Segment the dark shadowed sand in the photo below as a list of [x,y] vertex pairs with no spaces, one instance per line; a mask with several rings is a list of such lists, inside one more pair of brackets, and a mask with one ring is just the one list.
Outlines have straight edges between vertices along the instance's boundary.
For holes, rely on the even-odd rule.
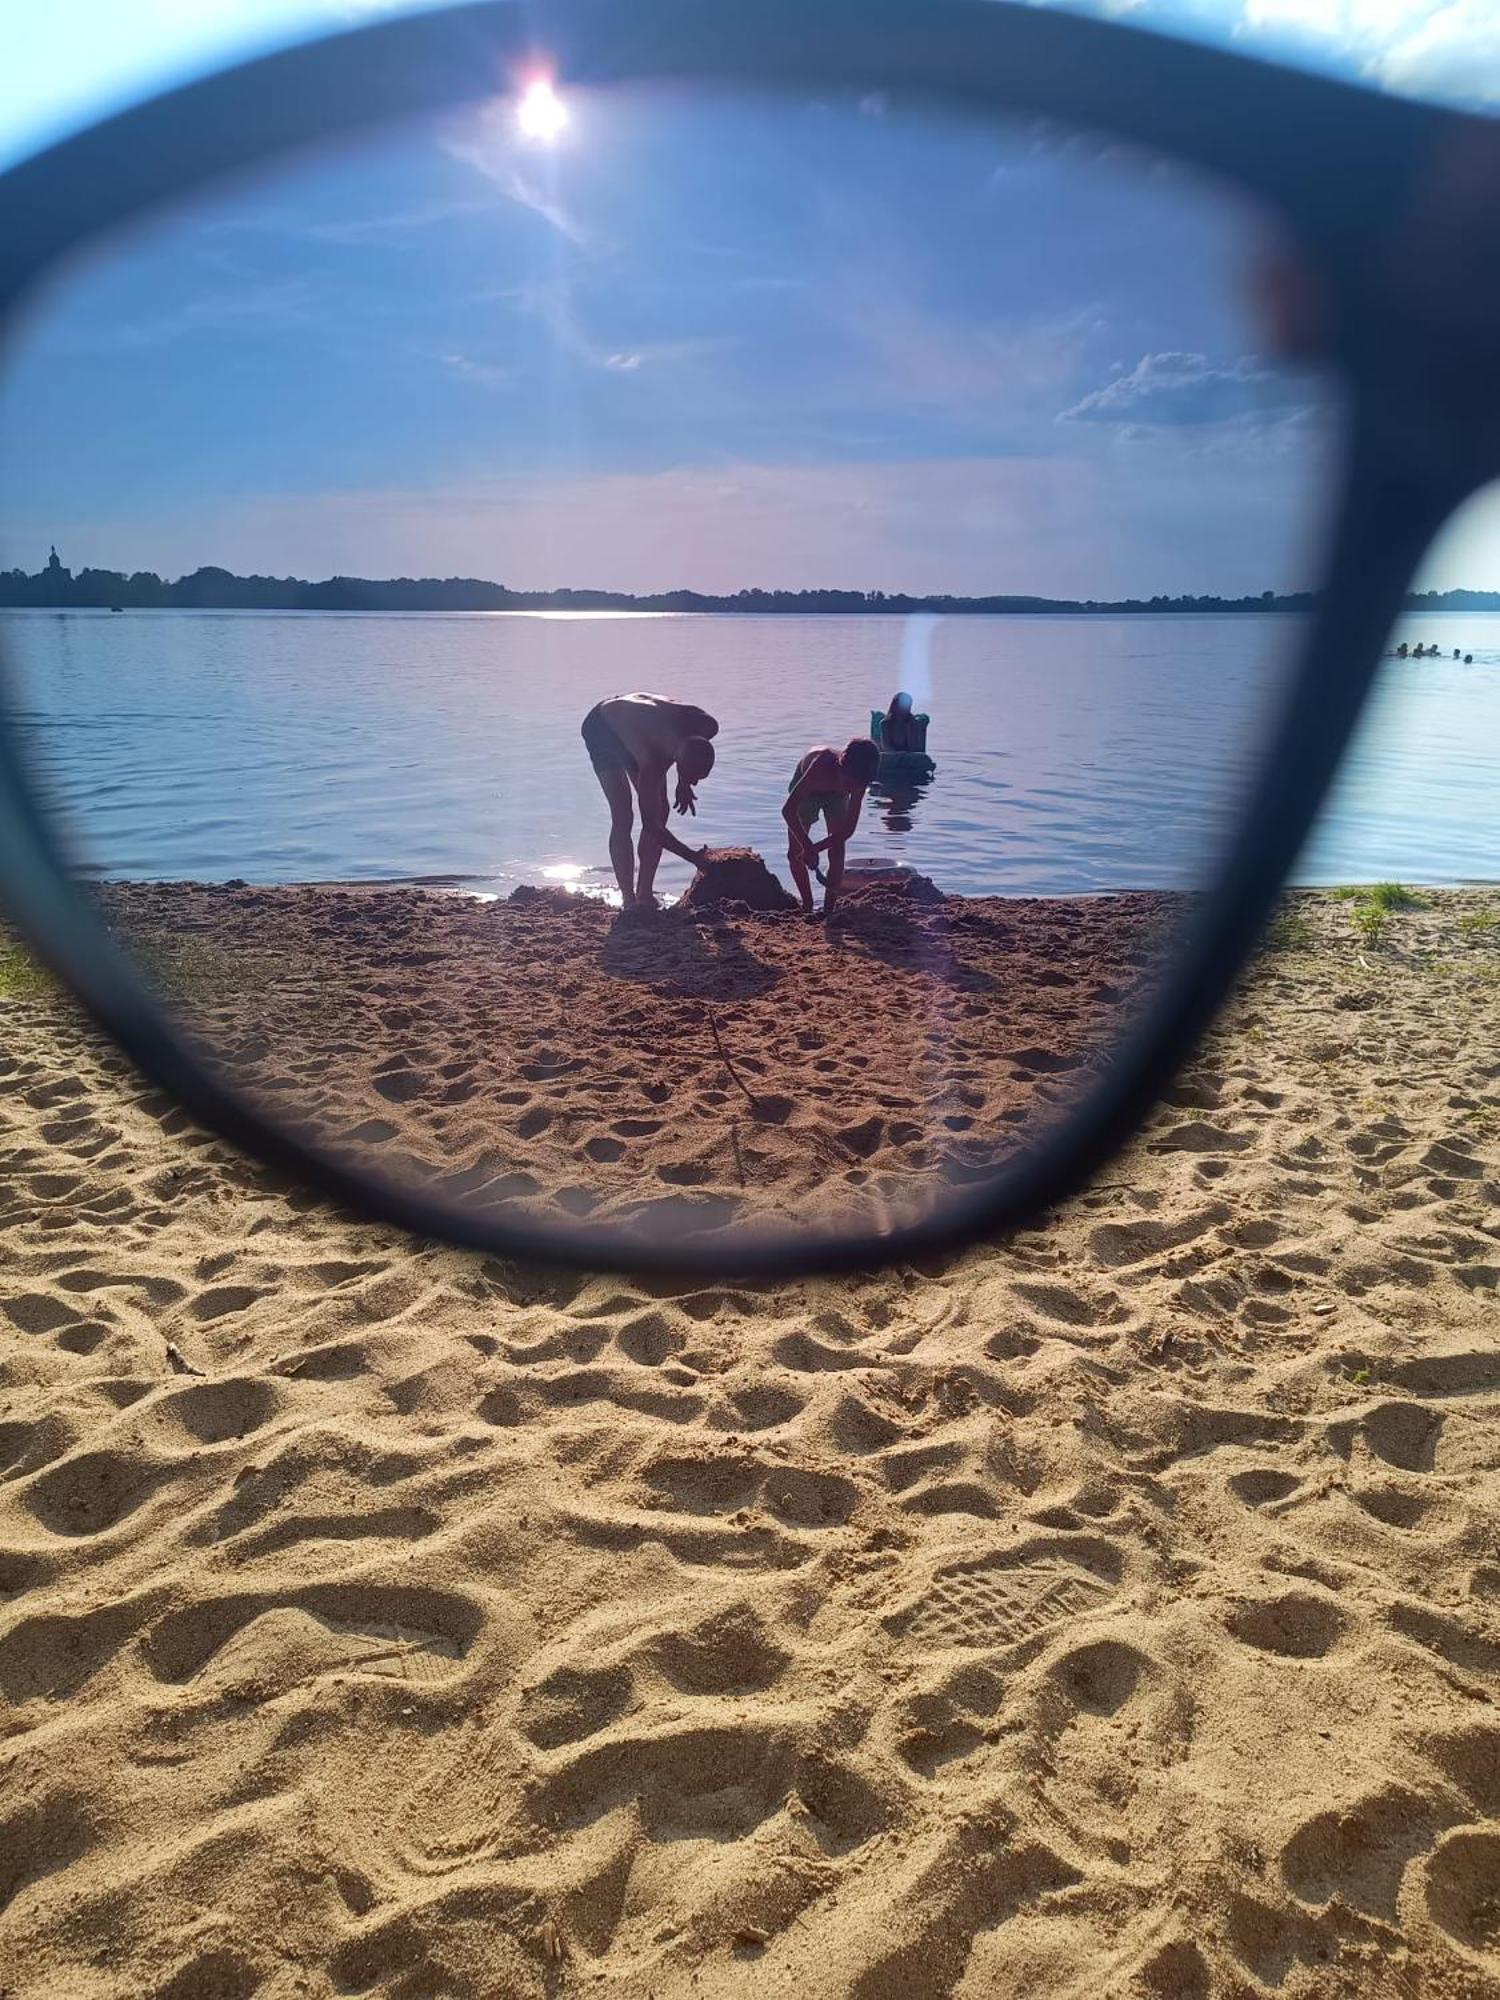
[[983,1176],[1037,1120],[1052,1118],[1107,1058],[1175,909],[1164,895],[1025,901],[942,898],[918,879],[864,885],[828,925],[738,904],[626,916],[554,889],[489,903],[410,888],[115,886],[103,892],[110,918],[228,1072],[255,1096],[355,1158],[479,1206],[638,1220],[655,1234],[713,1230],[751,1217],[788,1227],[837,1213],[898,1213],[938,1188]]

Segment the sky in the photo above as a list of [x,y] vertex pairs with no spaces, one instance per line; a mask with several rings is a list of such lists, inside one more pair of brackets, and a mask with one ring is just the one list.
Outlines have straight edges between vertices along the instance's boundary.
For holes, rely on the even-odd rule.
[[[55,539],[68,561],[176,574],[205,562],[281,574],[473,574],[529,588],[840,587],[1085,596],[1282,589],[1315,582],[1322,508],[1340,422],[1330,385],[1267,361],[1253,303],[1264,225],[1179,174],[1024,130],[938,127],[871,99],[775,105],[568,94],[569,127],[550,145],[518,130],[514,101],[238,190],[97,261],[44,301],[0,391],[0,465],[9,487],[3,561],[36,568]],[[378,10],[354,0],[134,0],[131,9],[60,0],[27,12],[0,78],[0,157],[183,72]],[[1164,0],[1113,11],[1360,74],[1384,87],[1500,98],[1500,12],[1457,0]],[[1480,510],[1441,581],[1500,586],[1500,539]]]

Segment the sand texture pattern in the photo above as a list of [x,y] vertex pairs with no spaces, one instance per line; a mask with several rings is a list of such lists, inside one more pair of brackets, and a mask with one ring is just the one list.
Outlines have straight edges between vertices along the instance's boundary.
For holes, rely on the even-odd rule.
[[1365,943],[1337,902],[1307,897],[1130,1155],[1046,1225],[942,1267],[760,1287],[552,1275],[411,1243],[289,1192],[193,1129],[46,994],[0,1002],[5,1271],[0,1289],[0,1988],[14,2000],[521,2000],[563,1993],[1164,2000],[1495,2000],[1500,1960],[1500,898],[1469,891],[1431,900]]

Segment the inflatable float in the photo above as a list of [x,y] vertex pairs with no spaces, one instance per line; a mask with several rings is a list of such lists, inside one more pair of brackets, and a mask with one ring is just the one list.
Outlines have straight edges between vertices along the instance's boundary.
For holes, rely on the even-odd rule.
[[908,750],[894,751],[885,748],[883,732],[886,719],[885,710],[871,709],[869,735],[881,751],[878,780],[900,780],[924,782],[935,774],[936,764],[925,748],[926,732],[930,718],[924,713],[914,713],[909,719],[918,732],[920,747]]

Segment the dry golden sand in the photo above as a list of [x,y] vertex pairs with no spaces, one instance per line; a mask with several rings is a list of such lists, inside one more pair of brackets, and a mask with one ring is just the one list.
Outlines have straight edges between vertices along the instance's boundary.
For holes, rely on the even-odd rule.
[[198,1133],[47,999],[0,1004],[5,1252],[0,1403],[0,1988],[18,2000],[243,2000],[243,1996],[816,1995],[897,1996],[1383,1996],[1491,2000],[1500,1985],[1500,930],[1473,923],[1500,900],[1472,891],[1397,916],[1371,947],[1339,904],[1309,898],[1137,1147],[1049,1225],[941,1268],[760,1288],[549,1276],[412,1244],[287,1193]]

